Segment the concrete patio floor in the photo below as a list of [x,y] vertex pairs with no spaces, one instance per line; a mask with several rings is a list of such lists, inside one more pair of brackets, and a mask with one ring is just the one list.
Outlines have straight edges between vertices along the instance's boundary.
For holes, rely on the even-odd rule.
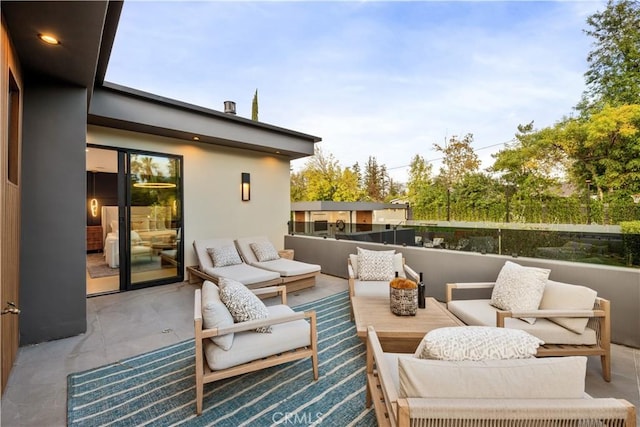
[[[105,295],[87,299],[87,332],[79,336],[20,348],[19,353],[0,405],[0,419],[2,427],[27,426],[66,426],[66,400],[67,374],[93,368],[188,339],[193,337],[193,294],[197,286],[183,282],[118,294]],[[590,356],[587,369],[586,391],[594,397],[613,397],[626,399],[638,407],[640,406],[640,350],[613,344],[612,353],[612,380],[609,384],[602,379],[599,358]],[[321,274],[315,288],[288,294],[289,305],[294,306],[321,298],[347,289],[347,280],[340,278]]]

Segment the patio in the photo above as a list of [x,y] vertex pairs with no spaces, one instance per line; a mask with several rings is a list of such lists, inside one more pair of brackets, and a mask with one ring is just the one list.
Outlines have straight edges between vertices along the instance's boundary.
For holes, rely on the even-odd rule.
[[[21,348],[6,391],[2,399],[1,426],[66,426],[66,378],[68,374],[99,366],[148,351],[179,342],[193,337],[193,293],[197,286],[184,282],[125,293],[108,295],[87,299],[88,332],[83,335]],[[609,384],[602,380],[599,359],[591,357],[587,367],[586,391],[594,397],[614,397],[627,399],[636,406],[640,406],[640,350],[618,345],[612,345],[612,380]],[[347,280],[322,273],[315,288],[297,292],[289,295],[289,304],[293,306],[318,299],[347,289]]]

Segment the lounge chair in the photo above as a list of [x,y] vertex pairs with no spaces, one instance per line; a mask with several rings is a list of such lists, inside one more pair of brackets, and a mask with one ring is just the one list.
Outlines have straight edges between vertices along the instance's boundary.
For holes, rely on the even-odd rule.
[[280,257],[277,251],[270,241],[264,236],[238,238],[235,242],[237,247],[245,262],[252,266],[258,267],[273,272],[278,273],[281,277],[283,284],[287,286],[287,291],[290,292],[315,286],[316,276],[321,273],[321,265],[312,264]]
[[[198,266],[193,266],[187,267],[188,277],[189,283],[196,283],[205,280],[209,280],[217,284],[219,278],[224,277],[230,278],[242,283],[249,288],[258,288],[268,286],[272,286],[281,284],[282,280],[279,274],[271,271],[249,265],[241,260],[233,240],[229,238],[218,238],[216,239],[206,239],[194,240],[193,245],[195,251],[198,259]],[[226,251],[233,259],[233,252],[237,259],[226,262],[219,263],[224,265],[215,266],[212,256],[213,251],[221,253]]]

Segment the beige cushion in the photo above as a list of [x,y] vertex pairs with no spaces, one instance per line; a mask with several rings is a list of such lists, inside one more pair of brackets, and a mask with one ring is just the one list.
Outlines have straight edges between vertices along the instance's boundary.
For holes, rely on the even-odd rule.
[[[550,271],[551,270],[532,267],[524,267],[516,263],[510,261],[506,261],[499,274],[492,292],[491,300],[491,304],[498,308],[503,310],[518,311],[537,310],[539,306]],[[536,318],[522,318],[529,323],[535,323]]]
[[[584,286],[574,285],[548,280],[543,295],[539,309],[559,309],[564,310],[579,309],[592,310],[597,296],[597,292]],[[588,318],[550,318],[550,320],[572,331],[580,334],[584,332],[588,322]]]
[[276,272],[270,271],[243,263],[240,264],[222,267],[207,267],[203,269],[205,273],[215,278],[219,279],[223,277],[230,278],[240,282],[246,285],[251,285],[256,283],[265,282],[280,278],[280,274]]
[[[294,349],[310,345],[310,325],[305,319],[273,325],[271,334],[261,334],[250,331],[236,333],[234,338],[233,347],[228,351],[223,350],[209,341],[204,340],[204,346],[207,363],[212,370],[224,369]],[[269,317],[278,317],[293,313],[292,309],[285,305],[267,306]]]
[[[268,310],[262,301],[252,292],[241,283],[229,278],[221,278],[219,282],[220,289],[220,298],[231,314],[235,322],[242,322],[252,320],[264,319],[268,317]],[[267,333],[271,332],[271,326],[257,328],[255,332]]]
[[[213,283],[209,281],[205,281],[202,286],[201,305],[203,324],[203,328],[208,329],[234,325],[234,320],[230,313],[220,298],[219,293],[219,288]],[[224,350],[229,350],[232,346],[234,334],[230,333],[225,335],[213,337],[210,340]]]
[[[578,334],[567,329],[547,319],[541,318],[533,325],[516,318],[505,318],[505,328],[521,329],[537,337],[548,344],[589,345],[593,345],[597,344],[597,338],[594,330],[587,327],[582,334]],[[483,300],[457,300],[448,302],[447,309],[467,325],[496,326],[496,315],[497,309],[489,304],[489,299]]]
[[214,267],[223,267],[225,266],[241,264],[242,261],[236,249],[235,245],[232,244],[228,245],[223,245],[216,247],[206,249],[212,260]]
[[296,276],[306,274],[313,273],[321,271],[321,266],[316,264],[307,263],[300,261],[283,258],[279,258],[274,260],[254,263],[253,265],[258,268],[267,270],[272,272],[276,272],[279,276],[286,277]]
[[280,257],[277,251],[271,242],[267,241],[261,242],[255,242],[250,244],[250,247],[257,258],[258,262],[270,261],[279,259]]
[[362,297],[390,298],[390,287],[389,282],[385,281],[367,281],[357,280],[354,284],[354,292],[355,296]]
[[216,248],[228,246],[234,246],[233,240],[228,238],[217,238],[215,239],[198,239],[194,240],[193,245],[196,255],[198,259],[199,266],[202,271],[205,271],[206,268],[210,268],[214,267],[213,261],[211,257],[208,252],[208,248]]
[[416,350],[415,356],[424,359],[434,359],[455,361],[470,360],[496,360],[530,358],[536,355],[538,347],[545,342],[521,330],[482,326],[467,326],[465,327],[448,327],[435,329],[427,333]]
[[587,358],[583,356],[557,357],[503,360],[471,361],[447,361],[420,359],[408,356],[398,358],[399,380],[399,397],[452,398],[502,398],[506,399],[523,398],[540,399],[583,398]]

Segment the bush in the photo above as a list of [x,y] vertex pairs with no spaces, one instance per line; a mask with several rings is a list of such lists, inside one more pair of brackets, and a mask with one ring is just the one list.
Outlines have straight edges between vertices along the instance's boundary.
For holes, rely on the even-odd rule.
[[627,260],[627,265],[631,266],[635,264],[640,264],[640,221],[624,221],[620,223]]

